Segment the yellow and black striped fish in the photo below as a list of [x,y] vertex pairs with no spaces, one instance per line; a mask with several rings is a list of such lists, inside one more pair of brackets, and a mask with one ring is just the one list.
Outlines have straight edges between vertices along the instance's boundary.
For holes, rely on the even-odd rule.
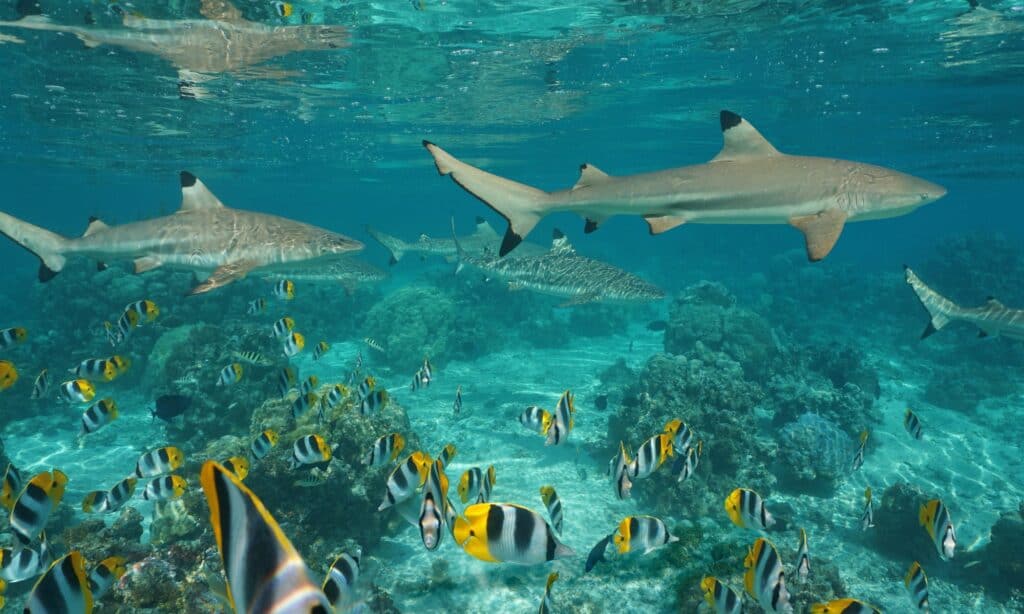
[[42,472],[32,477],[15,501],[10,514],[10,528],[22,544],[31,544],[45,528],[51,512],[61,503],[68,480],[67,476],[61,471],[55,469],[50,472]]
[[247,311],[245,312],[249,315],[257,315],[263,312],[266,308],[267,303],[265,298],[260,297],[249,302],[247,306]]
[[448,503],[447,493],[449,485],[448,479],[444,471],[444,465],[441,460],[437,458],[432,465],[425,483],[423,497],[418,522],[421,534],[421,539],[425,547],[429,550],[436,550],[442,541],[447,517],[446,510]]
[[295,325],[294,319],[288,316],[284,316],[278,320],[273,325],[273,336],[279,339],[283,338],[291,332]]
[[729,586],[718,580],[717,578],[708,576],[702,579],[701,584],[701,588],[710,611],[716,614],[740,614],[742,611],[742,596]]
[[755,491],[744,488],[736,488],[725,500],[724,506],[730,519],[736,526],[755,529],[766,530],[774,525],[775,521],[771,514],[767,511],[764,500]]
[[919,522],[927,531],[940,556],[944,560],[953,559],[957,542],[955,531],[947,508],[939,499],[933,499],[922,505],[919,511]]
[[566,390],[562,394],[548,423],[541,425],[547,436],[545,445],[559,445],[565,442],[568,438],[574,426],[574,416],[575,412],[574,397],[570,390]]
[[23,486],[23,480],[19,471],[12,463],[8,463],[5,469],[3,477],[3,481],[0,485],[0,503],[5,509],[10,510],[14,505],[16,499],[20,493]]
[[416,451],[399,464],[389,475],[386,485],[385,498],[377,510],[381,511],[404,501],[412,497],[416,490],[425,483],[432,464],[432,460],[429,455],[421,451]]
[[31,397],[33,399],[41,399],[47,396],[49,389],[51,380],[47,369],[43,368],[35,380]]
[[810,606],[810,610],[811,614],[881,614],[881,610],[861,600],[851,598],[835,599],[827,603],[818,603]]
[[229,386],[239,382],[242,378],[244,371],[242,365],[236,362],[223,367],[219,375],[216,385],[219,386]]
[[563,517],[563,511],[562,504],[553,486],[545,485],[540,488],[540,494],[543,502],[546,506],[551,524],[556,531],[560,534],[562,533]]
[[94,433],[119,417],[118,407],[112,398],[104,398],[90,406],[82,415],[81,420],[82,427],[79,435],[84,435]]
[[16,383],[19,377],[18,371],[12,362],[5,360],[0,360],[0,391],[8,389]]
[[225,460],[222,464],[223,467],[236,475],[241,482],[248,476],[250,466],[248,460],[243,457],[234,456]]
[[463,550],[475,558],[487,562],[506,562],[530,565],[543,563],[560,558],[575,556],[575,552],[559,540],[550,526],[539,513],[517,505],[493,503],[473,504],[466,508],[462,517],[455,518],[453,537]]
[[363,457],[362,462],[371,467],[380,467],[395,461],[405,446],[405,439],[400,433],[392,433],[380,437],[375,441],[370,451]]
[[905,430],[915,439],[920,441],[923,437],[923,431],[921,423],[918,417],[909,407],[905,412],[904,421]]
[[641,550],[646,554],[667,544],[677,542],[678,538],[670,534],[666,525],[661,519],[651,516],[630,516],[623,519],[619,525],[613,539],[620,553],[627,553]]
[[551,589],[555,581],[557,581],[559,577],[559,572],[553,572],[549,574],[547,579],[544,593],[539,610],[539,614],[552,614],[554,609],[551,597]]
[[672,437],[668,434],[664,433],[650,438],[640,446],[635,457],[627,467],[631,480],[642,479],[649,476],[664,464],[668,457],[673,456],[673,448]]
[[323,437],[317,434],[313,434],[298,438],[293,445],[293,454],[290,463],[290,468],[295,469],[303,466],[324,467],[332,460],[332,451],[323,438]]
[[69,370],[75,377],[85,379],[107,381],[112,381],[118,374],[115,365],[106,359],[93,358],[84,360],[76,367]]
[[280,370],[277,380],[278,392],[282,398],[286,397],[290,391],[294,388],[297,381],[297,372],[293,367],[287,366]]
[[59,395],[62,400],[72,403],[89,403],[95,396],[95,389],[90,381],[83,379],[76,379],[64,382],[60,386],[59,391]]
[[0,349],[5,349],[14,345],[23,343],[27,338],[27,330],[22,327],[14,327],[8,328],[0,329]]
[[790,595],[785,586],[785,573],[777,551],[773,544],[764,538],[758,538],[749,550],[744,562],[744,566],[746,570],[744,577],[744,585],[747,592],[767,613],[793,613],[793,607],[790,601]]
[[294,283],[290,280],[285,279],[278,282],[274,285],[274,291],[273,289],[274,296],[280,300],[289,301],[295,298],[295,288]]
[[250,446],[250,452],[253,458],[257,460],[261,460],[267,456],[273,447],[277,444],[279,437],[276,431],[270,429],[266,429],[259,434],[253,441]]
[[914,561],[910,567],[904,579],[904,583],[913,606],[920,611],[929,611],[928,579],[925,573],[918,562]]
[[286,339],[283,345],[283,351],[285,355],[290,358],[300,353],[305,347],[305,337],[300,333],[293,331]]
[[319,378],[315,375],[310,375],[299,385],[299,390],[300,396],[311,392],[315,390],[319,384]]
[[313,356],[314,361],[319,361],[320,358],[324,356],[330,347],[328,343],[322,340],[323,341],[318,342],[314,349]]
[[93,598],[85,571],[85,560],[79,551],[73,551],[67,555],[53,563],[47,572],[35,583],[24,610],[25,614],[50,614],[59,612],[74,613],[90,613],[93,607]]
[[153,477],[169,473],[181,467],[184,461],[184,456],[181,450],[176,447],[170,446],[161,448],[142,454],[138,460],[135,471],[136,477],[143,478]]
[[51,551],[45,533],[41,532],[38,549],[22,545],[16,548],[6,548],[0,549],[0,593],[3,593],[3,582],[8,581],[14,583],[21,582],[38,576],[46,572],[53,560]]
[[143,499],[149,501],[162,501],[172,499],[180,498],[184,493],[187,488],[187,483],[185,479],[177,475],[169,475],[152,479],[146,486],[142,495]]
[[[229,600],[234,612],[330,612],[332,607],[322,592],[310,579],[306,565],[261,501],[232,473],[213,461],[206,461],[201,470],[201,484],[210,508],[210,520],[227,579]],[[250,556],[255,548],[259,548],[260,556]]]
[[323,584],[322,589],[330,604],[338,611],[343,611],[341,607],[350,601],[355,584],[358,579],[360,567],[361,551],[357,548],[352,554],[342,553],[332,563]]
[[304,394],[300,394],[293,402],[291,406],[291,414],[293,418],[298,419],[307,413],[309,409],[317,405],[318,401],[318,397],[313,392],[308,392]]
[[122,480],[108,491],[99,490],[87,493],[81,506],[83,511],[87,513],[106,513],[118,510],[130,499],[135,490],[137,483],[137,478],[129,477]]
[[389,396],[387,390],[381,389],[372,391],[368,394],[360,401],[358,409],[360,415],[367,416],[382,410],[387,403]]
[[88,577],[89,586],[94,600],[98,600],[104,596],[111,586],[123,577],[127,570],[126,559],[120,556],[111,556],[97,563],[89,572]]
[[797,574],[802,583],[808,580],[810,572],[809,551],[806,531],[800,527],[800,539],[797,557]]
[[457,454],[457,448],[454,443],[447,443],[436,458],[441,461],[442,467],[444,469]]
[[268,366],[272,365],[272,361],[259,352],[248,350],[246,351],[234,351],[231,353],[232,357],[241,362],[257,366]]
[[866,446],[869,436],[869,431],[865,430],[859,435],[859,444],[854,456],[852,463],[852,471],[856,471],[860,469],[863,464]]
[[372,338],[367,337],[363,339],[367,346],[383,354],[386,353],[385,349],[379,342]]

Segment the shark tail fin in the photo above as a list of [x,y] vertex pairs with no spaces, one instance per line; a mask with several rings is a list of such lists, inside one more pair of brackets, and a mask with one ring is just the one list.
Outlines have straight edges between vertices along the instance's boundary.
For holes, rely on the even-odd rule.
[[40,259],[39,279],[44,282],[48,281],[61,271],[65,265],[65,257],[63,253],[68,239],[50,231],[18,219],[5,213],[0,212],[0,232],[35,255]]
[[505,218],[509,224],[500,247],[499,255],[504,256],[517,246],[546,214],[545,205],[549,205],[551,199],[549,194],[541,190],[487,172],[462,162],[439,147],[425,140],[423,144],[433,157],[438,171],[442,175],[450,175],[457,184],[490,207]]
[[405,254],[408,244],[398,238],[379,231],[368,225],[364,228],[368,234],[388,250],[390,254],[389,263],[391,265],[397,264]]
[[451,217],[451,228],[452,236],[456,249],[457,256],[455,274],[457,275],[464,268],[464,261],[466,254],[456,234],[454,217]]
[[908,266],[904,265],[906,281],[911,287],[930,316],[930,321],[920,337],[923,339],[940,330],[952,320],[956,318],[957,313],[961,308],[955,303],[939,294],[926,285]]

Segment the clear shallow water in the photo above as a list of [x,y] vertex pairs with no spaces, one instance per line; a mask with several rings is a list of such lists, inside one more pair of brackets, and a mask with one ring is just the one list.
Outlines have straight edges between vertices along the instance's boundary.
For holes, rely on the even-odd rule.
[[[878,552],[858,529],[863,489],[905,482],[944,496],[967,556],[984,548],[999,514],[1017,509],[1024,494],[1020,473],[1020,341],[970,339],[973,331],[945,331],[923,343],[916,342],[925,317],[899,279],[901,263],[942,272],[934,286],[966,304],[979,304],[998,281],[1004,303],[1021,307],[1021,191],[1024,7],[1013,0],[970,9],[968,3],[608,2],[579,7],[545,2],[303,2],[288,21],[275,16],[270,2],[242,5],[246,19],[270,25],[338,24],[349,30],[348,48],[295,53],[203,79],[201,99],[180,99],[178,66],[156,55],[108,45],[88,49],[71,34],[0,28],[0,51],[1,210],[71,236],[80,233],[90,214],[116,224],[172,212],[180,201],[176,171],[194,171],[230,206],[285,215],[363,239],[367,259],[383,267],[387,254],[361,230],[368,223],[403,238],[448,235],[451,215],[466,233],[474,215],[486,216],[500,233],[504,221],[437,174],[420,141],[425,138],[486,169],[548,190],[570,186],[584,161],[617,175],[705,161],[720,150],[719,109],[739,111],[784,152],[841,157],[893,167],[945,185],[949,196],[907,217],[848,226],[827,261],[806,266],[797,232],[785,227],[692,226],[653,238],[636,218],[616,218],[587,236],[579,219],[561,213],[544,221],[530,237],[544,244],[555,227],[565,231],[580,252],[638,273],[673,294],[703,279],[719,281],[792,343],[854,347],[877,375],[881,387],[867,464],[826,498],[779,489],[768,496],[812,535],[811,557],[834,563],[849,592],[893,612],[911,611],[900,581],[909,561]],[[612,603],[655,612],[689,607],[666,551],[606,564],[583,576],[582,561],[593,544],[643,503],[616,500],[605,478],[610,418],[623,387],[597,378],[620,355],[636,371],[663,349],[662,334],[644,328],[653,312],[623,311],[608,335],[584,336],[573,327],[616,316],[596,312],[574,322],[550,300],[530,307],[565,334],[539,333],[528,322],[482,316],[494,338],[518,335],[525,339],[463,356],[431,356],[443,366],[430,389],[408,392],[409,369],[367,362],[402,405],[425,451],[454,441],[460,450],[448,473],[454,484],[467,467],[497,465],[495,497],[541,510],[538,486],[555,483],[566,510],[565,540],[580,556],[533,569],[486,566],[460,553],[448,539],[439,553],[424,552],[415,529],[399,521],[366,550],[366,578],[387,590],[400,610],[520,611],[537,607],[547,572],[561,570],[555,604],[583,611]],[[62,336],[4,352],[22,368],[18,387],[0,396],[1,434],[11,459],[28,474],[56,465],[72,476],[64,505],[76,508],[84,493],[122,478],[141,452],[177,438],[145,413],[157,389],[137,379],[114,387],[123,418],[77,446],[78,411],[59,405],[23,408],[38,366],[109,351],[86,334],[121,307],[84,273],[90,263],[44,287],[35,282],[36,259],[2,241],[8,281],[0,300],[8,324]],[[408,259],[393,269],[389,283],[348,296],[332,288],[296,305],[310,334],[334,346],[325,363],[313,364],[308,351],[295,362],[324,381],[344,380],[362,340],[368,311],[405,286],[424,285],[450,290],[450,266]],[[704,507],[681,498],[669,526],[701,526],[706,542],[688,558],[710,565],[712,542],[751,542],[754,534],[728,525],[719,500],[739,478],[709,471]],[[240,303],[266,291],[254,283],[181,306],[189,279],[156,272],[142,278],[168,288],[160,307],[215,326],[235,326]],[[1013,611],[1017,602],[991,595],[991,585],[941,571],[927,562],[934,611]],[[551,449],[514,420],[526,404],[552,405],[565,387],[575,391],[581,411],[568,447]],[[84,25],[89,10],[98,27],[120,28],[118,17],[84,1],[46,9],[54,23]],[[970,411],[928,393],[936,379],[964,380],[982,393]],[[130,8],[152,19],[198,18],[194,5],[137,2]],[[912,407],[926,424],[925,441],[911,441],[901,425],[904,408]],[[769,408],[758,408],[758,440],[773,446],[778,432]],[[792,528],[774,536],[788,566],[796,539]],[[463,386],[466,416],[453,421],[450,404],[456,386]],[[990,253],[997,232],[1012,256],[998,261]],[[744,546],[734,547],[731,585],[737,586]],[[608,413],[592,408],[597,395],[612,393]],[[949,247],[968,235],[982,237],[969,248]],[[151,339],[131,348],[136,358],[149,352]],[[201,386],[223,408],[231,401]],[[750,456],[744,466],[762,466],[768,459]],[[247,435],[252,425],[239,421],[236,436]],[[0,19],[19,17],[10,6]]]

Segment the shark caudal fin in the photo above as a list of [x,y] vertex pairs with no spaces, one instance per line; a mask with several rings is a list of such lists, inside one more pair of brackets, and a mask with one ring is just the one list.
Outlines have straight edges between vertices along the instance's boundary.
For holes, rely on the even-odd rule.
[[450,175],[457,184],[500,214],[506,219],[509,225],[504,236],[499,252],[499,256],[504,256],[516,247],[528,234],[546,213],[544,209],[549,199],[549,193],[487,172],[462,162],[431,142],[424,140],[423,145],[432,155],[439,173],[443,175]]
[[409,244],[391,235],[381,232],[366,224],[365,228],[366,232],[375,240],[388,250],[390,254],[389,264],[393,265],[400,261],[404,255]]
[[45,282],[50,280],[65,267],[65,259],[63,252],[67,243],[67,239],[55,233],[16,218],[0,211],[0,232],[35,255],[40,259],[39,280]]
[[906,281],[911,287],[930,316],[930,321],[920,337],[923,339],[940,330],[952,320],[956,318],[958,313],[961,309],[957,304],[939,294],[923,283],[920,279],[908,266],[904,265]]

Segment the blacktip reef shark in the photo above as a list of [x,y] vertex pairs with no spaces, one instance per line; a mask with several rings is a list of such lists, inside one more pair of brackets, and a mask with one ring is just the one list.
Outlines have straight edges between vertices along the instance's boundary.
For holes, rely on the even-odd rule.
[[351,294],[359,284],[378,283],[389,277],[387,272],[359,258],[352,256],[343,256],[322,264],[314,261],[305,264],[277,267],[259,273],[260,278],[276,280],[287,279],[295,282],[333,284],[340,284]]
[[585,232],[594,232],[602,222],[617,214],[644,216],[652,234],[660,234],[685,223],[736,224],[790,224],[803,232],[810,261],[825,259],[840,236],[846,222],[901,216],[946,194],[944,187],[883,167],[836,159],[782,154],[747,121],[731,111],[722,111],[719,118],[725,146],[707,163],[619,177],[608,175],[589,163],[581,165],[579,181],[570,189],[547,192],[484,171],[461,161],[429,141],[423,141],[441,175],[449,175],[459,185],[503,216],[509,222],[499,253],[502,257],[516,247],[545,215],[562,211],[574,212],[586,218]]
[[344,27],[335,25],[303,25],[273,26],[246,20],[239,9],[226,0],[201,0],[200,13],[206,19],[151,19],[126,13],[122,15],[124,28],[97,28],[55,23],[45,16],[30,15],[16,21],[0,21],[0,27],[28,29],[73,34],[89,48],[107,45],[162,57],[178,69],[182,95],[188,95],[195,82],[204,80],[203,75],[240,71],[276,57],[299,51],[336,49],[348,46],[348,32]]
[[[416,242],[408,242],[380,231],[370,226],[366,226],[366,230],[369,235],[388,250],[390,254],[389,264],[393,265],[398,263],[406,253],[418,253],[424,258],[429,255],[439,256],[450,262],[456,261],[457,257],[456,241],[449,238],[434,238],[422,233]],[[501,237],[483,217],[476,217],[476,230],[471,234],[457,239],[464,251],[471,255],[481,255],[487,250],[494,252],[500,247]],[[545,247],[531,243],[525,243],[520,248],[521,255],[539,255],[547,251]]]
[[68,256],[84,256],[103,262],[132,259],[136,274],[164,266],[211,273],[207,279],[193,288],[190,294],[203,293],[228,284],[255,270],[330,262],[363,247],[362,242],[311,225],[272,215],[228,208],[193,174],[183,170],[180,175],[182,198],[181,208],[172,215],[110,227],[97,219],[92,219],[82,237],[67,238],[0,212],[0,232],[40,258],[39,280],[47,282],[63,269]]
[[993,297],[989,297],[985,304],[977,307],[962,307],[931,289],[908,267],[904,266],[906,280],[930,316],[930,321],[920,338],[926,338],[953,321],[963,321],[980,328],[978,337],[1001,336],[1018,340],[1024,340],[1024,310],[1009,308]]
[[563,233],[555,228],[550,250],[540,256],[523,256],[516,254],[507,258],[498,256],[492,252],[478,257],[469,254],[462,249],[460,240],[454,235],[454,221],[452,227],[453,239],[458,250],[458,273],[465,265],[478,269],[491,277],[507,282],[510,290],[524,289],[568,299],[560,307],[597,302],[631,303],[652,301],[664,298],[664,292],[659,288],[630,273],[606,263],[577,254]]

